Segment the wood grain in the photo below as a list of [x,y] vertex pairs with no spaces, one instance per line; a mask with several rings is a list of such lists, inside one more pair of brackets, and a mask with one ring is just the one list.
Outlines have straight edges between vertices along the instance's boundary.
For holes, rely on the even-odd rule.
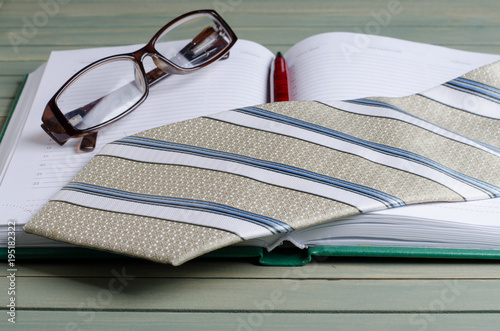
[[[17,309],[74,309],[89,298],[96,298],[101,304],[103,310],[176,311],[244,311],[343,312],[424,312],[428,310],[443,313],[495,312],[500,313],[500,302],[497,295],[500,291],[500,280],[435,280],[419,279],[401,280],[385,279],[369,280],[291,279],[284,276],[280,279],[246,279],[136,278],[130,271],[123,269],[110,269],[110,275],[126,275],[116,281],[112,277],[106,278],[86,277],[20,277],[16,280],[19,293],[16,297],[19,303]],[[3,278],[0,282],[0,288],[8,288],[8,278]],[[7,294],[1,293],[0,298],[3,302],[7,302]],[[121,289],[118,293],[110,292],[111,287]]]
[[[74,328],[81,330],[142,330],[146,328],[151,331],[160,330],[206,331],[263,330],[279,330],[302,331],[306,328],[315,331],[348,330],[368,330],[372,331],[413,330],[425,329],[431,331],[453,330],[458,331],[465,331],[476,330],[479,323],[482,331],[497,331],[500,320],[500,316],[495,314],[477,314],[473,313],[461,315],[453,314],[428,315],[414,313],[400,314],[354,313],[350,314],[342,313],[279,313],[241,312],[221,313],[179,312],[119,312],[54,311],[21,311],[18,315],[23,324],[16,324],[16,330],[70,330]],[[0,327],[10,327],[5,321],[0,321]],[[42,328],[49,324],[51,328]]]
[[[281,279],[286,272],[286,278],[295,279],[303,279],[305,274],[309,278],[335,280],[358,279],[396,279],[400,280],[413,279],[500,279],[500,264],[495,261],[474,261],[472,269],[470,260],[457,261],[418,259],[371,259],[331,258],[324,262],[313,262],[302,267],[290,268],[267,266],[256,266],[253,260],[196,259],[178,267],[145,261],[139,259],[121,260],[105,260],[88,262],[82,261],[33,261],[27,263],[21,263],[18,268],[18,277],[95,277],[99,278],[109,277],[111,269],[120,270],[124,268],[138,278],[162,278],[235,279]],[[9,274],[4,267],[0,267],[0,277],[4,277]]]

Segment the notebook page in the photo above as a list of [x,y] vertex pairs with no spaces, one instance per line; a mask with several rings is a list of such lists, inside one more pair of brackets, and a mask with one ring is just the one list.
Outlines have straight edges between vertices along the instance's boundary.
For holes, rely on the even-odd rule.
[[413,217],[399,216],[393,219],[385,217],[380,217],[374,213],[367,213],[352,217],[334,221],[292,232],[287,239],[298,246],[303,247],[323,245],[336,245],[348,246],[367,245],[382,246],[444,248],[473,249],[500,249],[500,244],[498,240],[500,229],[494,226],[487,226],[461,227],[461,223]]
[[342,100],[373,96],[399,97],[423,91],[448,81],[478,67],[500,60],[498,55],[476,53],[457,50],[385,37],[350,33],[335,32],[313,36],[298,43],[284,55],[289,65],[294,100],[317,100],[327,103],[333,100]]
[[187,75],[176,75],[167,78],[152,87],[148,98],[142,105],[129,115],[99,132],[96,151],[92,153],[76,153],[77,139],[71,139],[62,147],[51,141],[47,134],[40,127],[42,113],[46,104],[51,97],[68,78],[85,65],[106,56],[137,50],[140,46],[119,47],[53,52],[49,60],[38,91],[29,114],[18,144],[11,154],[12,158],[1,183],[0,192],[2,199],[0,206],[1,222],[6,224],[12,218],[19,224],[24,224],[35,214],[38,209],[76,174],[105,143],[157,126],[243,106],[265,103],[267,101],[268,75],[269,65],[274,56],[270,51],[255,43],[246,41],[238,41],[231,50],[230,57],[198,72]]

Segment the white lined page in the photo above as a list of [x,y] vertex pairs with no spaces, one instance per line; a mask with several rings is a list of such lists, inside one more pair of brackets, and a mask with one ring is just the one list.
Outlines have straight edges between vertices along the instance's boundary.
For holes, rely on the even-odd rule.
[[285,55],[290,71],[294,100],[317,100],[327,103],[331,101],[353,99],[362,97],[377,96],[398,97],[424,91],[457,77],[467,72],[500,59],[498,55],[476,53],[457,50],[385,37],[338,32],[312,36],[296,44]]

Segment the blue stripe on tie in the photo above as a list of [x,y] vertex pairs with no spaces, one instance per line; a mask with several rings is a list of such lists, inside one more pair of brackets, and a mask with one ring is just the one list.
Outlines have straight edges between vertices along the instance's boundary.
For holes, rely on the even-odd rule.
[[313,172],[303,169],[279,163],[257,159],[241,155],[235,154],[192,146],[156,140],[141,137],[131,136],[112,142],[115,144],[121,144],[144,148],[156,149],[190,154],[205,157],[235,162],[279,173],[296,177],[349,191],[378,201],[389,207],[401,206],[405,204],[401,199],[375,189]]
[[[458,172],[432,160],[412,152],[397,148],[368,141],[331,129],[276,113],[254,107],[246,107],[233,110],[239,112],[266,119],[297,127],[351,143],[388,155],[401,158],[413,162],[420,164],[433,169],[482,191],[491,197],[500,197],[500,188],[485,182]],[[381,104],[376,106],[382,106]]]
[[444,86],[463,92],[478,96],[496,103],[500,103],[500,91],[497,89],[490,86],[486,85],[466,79],[462,78],[458,78],[443,84]]
[[355,104],[359,104],[378,107],[385,108],[389,108],[396,111],[415,117],[415,116],[399,108],[388,103],[376,100],[375,100],[360,98],[361,99],[344,100],[344,102],[352,103]]
[[156,205],[160,206],[194,210],[212,213],[235,218],[261,226],[265,228],[274,234],[281,233],[285,233],[293,230],[290,226],[285,223],[272,218],[256,214],[246,211],[228,206],[211,202],[197,200],[158,196],[135,193],[88,184],[75,182],[71,182],[62,189],[114,199],[136,203]]
[[454,81],[473,86],[483,90],[487,90],[497,95],[497,97],[500,97],[500,89],[494,87],[490,85],[488,85],[475,81],[467,79],[462,77],[459,77],[453,80],[452,79],[452,83]]

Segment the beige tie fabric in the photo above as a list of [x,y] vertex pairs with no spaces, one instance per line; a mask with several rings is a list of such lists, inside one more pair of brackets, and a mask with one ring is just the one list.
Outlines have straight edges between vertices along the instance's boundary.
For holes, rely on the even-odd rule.
[[61,190],[25,227],[25,231],[57,240],[177,265],[213,250],[249,239],[287,232],[350,215],[418,203],[496,198],[500,196],[500,64],[496,63],[476,70],[460,78],[420,94],[403,98],[375,98],[341,101],[328,105],[313,101],[281,102],[237,109],[156,128],[116,141],[105,146],[72,181]]

